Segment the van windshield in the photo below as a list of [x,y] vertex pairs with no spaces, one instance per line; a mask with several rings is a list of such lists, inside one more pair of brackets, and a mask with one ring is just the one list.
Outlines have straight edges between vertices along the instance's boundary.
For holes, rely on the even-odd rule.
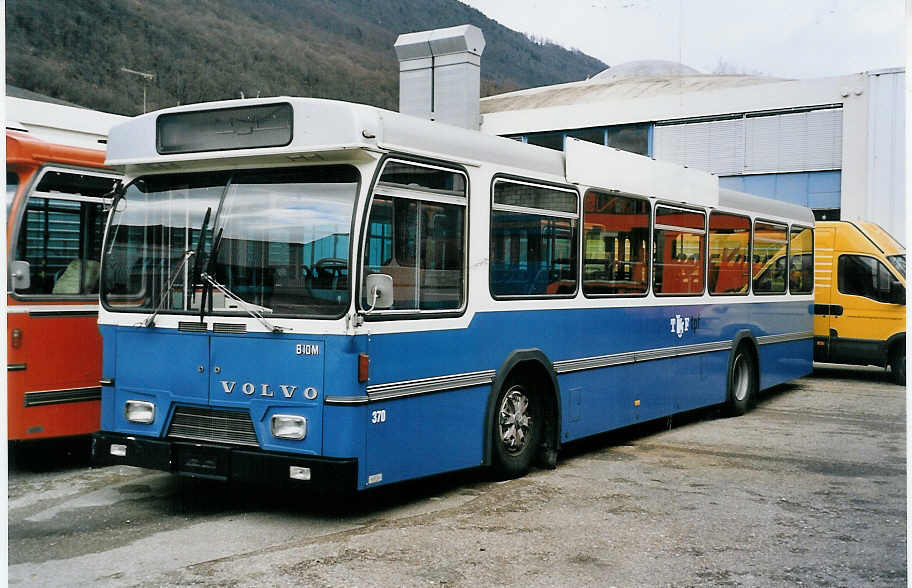
[[905,254],[898,255],[892,255],[887,257],[888,261],[905,277],[906,273],[906,263]]
[[214,314],[245,313],[245,308],[219,290],[204,289],[201,274],[206,273],[249,306],[263,314],[320,317],[340,316],[349,304],[349,243],[352,213],[359,182],[358,171],[349,166],[320,166],[277,169],[156,175],[140,177],[128,186],[123,197],[115,206],[104,247],[100,298],[110,310],[156,313],[199,313],[203,292],[208,290],[206,309]]

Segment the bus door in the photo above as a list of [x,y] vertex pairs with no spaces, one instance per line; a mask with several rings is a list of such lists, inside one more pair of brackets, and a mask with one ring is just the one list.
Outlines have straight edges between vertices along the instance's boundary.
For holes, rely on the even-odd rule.
[[[97,325],[97,299],[102,237],[106,219],[106,200],[102,197],[111,191],[118,176],[106,172],[60,167],[44,167],[13,209],[18,217],[10,225],[10,291],[8,299],[9,405],[9,439],[27,439],[90,433],[98,428],[98,403],[100,399],[101,341]],[[93,403],[91,409],[76,411],[73,403]]]

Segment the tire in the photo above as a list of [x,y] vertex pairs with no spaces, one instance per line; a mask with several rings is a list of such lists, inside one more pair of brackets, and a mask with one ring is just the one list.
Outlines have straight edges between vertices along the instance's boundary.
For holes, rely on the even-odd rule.
[[543,428],[543,413],[540,398],[526,383],[508,379],[499,393],[494,407],[495,411],[492,420],[492,451],[495,470],[499,477],[506,479],[521,477],[528,472],[539,447]]
[[903,386],[906,384],[906,357],[905,342],[903,341],[896,345],[891,353],[889,362],[891,373],[891,377],[894,383]]
[[728,415],[733,416],[740,416],[746,413],[751,407],[756,395],[756,364],[753,356],[746,345],[741,345],[737,349],[730,365],[728,376]]

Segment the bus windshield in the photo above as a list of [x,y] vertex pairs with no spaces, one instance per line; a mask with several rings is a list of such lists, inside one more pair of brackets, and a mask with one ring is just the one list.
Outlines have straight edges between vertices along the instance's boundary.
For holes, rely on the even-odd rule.
[[[344,313],[349,303],[349,243],[353,208],[358,189],[359,173],[351,166],[322,166],[142,176],[131,183],[115,206],[104,247],[101,299],[109,310],[199,314],[204,289],[201,274],[207,274],[223,288],[208,289],[205,311],[215,314],[246,314],[250,309],[269,316],[336,317]],[[238,304],[225,290],[242,300]]]
[[898,255],[891,255],[886,257],[894,267],[899,271],[901,275],[906,276],[906,263],[905,254],[900,254]]

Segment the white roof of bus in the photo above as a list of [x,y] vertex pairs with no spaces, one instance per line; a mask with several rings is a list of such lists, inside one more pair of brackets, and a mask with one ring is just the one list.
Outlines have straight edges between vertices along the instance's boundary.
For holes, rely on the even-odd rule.
[[[181,169],[191,164],[230,159],[232,165],[244,165],[243,161],[252,157],[289,157],[297,153],[328,153],[360,149],[406,153],[453,161],[471,166],[484,162],[497,165],[506,173],[525,173],[540,178],[566,182],[565,153],[479,132],[364,105],[324,99],[280,97],[226,101],[182,106],[138,116],[112,128],[108,138],[107,165],[122,168],[132,167],[131,172],[159,171]],[[156,150],[156,120],[161,114],[219,109],[277,103],[291,103],[294,112],[292,141],[288,146],[250,149],[160,155]],[[719,190],[719,199],[712,198],[705,203],[796,219],[814,223],[809,209],[729,190]],[[678,180],[716,191],[717,181],[707,183],[694,175],[699,174],[715,179],[711,174],[678,166],[682,169]],[[629,167],[629,158],[638,156],[603,147],[602,157],[619,159],[619,169]],[[643,156],[644,172],[657,163]],[[607,190],[616,186],[599,185]],[[663,163],[664,168],[673,164]]]

